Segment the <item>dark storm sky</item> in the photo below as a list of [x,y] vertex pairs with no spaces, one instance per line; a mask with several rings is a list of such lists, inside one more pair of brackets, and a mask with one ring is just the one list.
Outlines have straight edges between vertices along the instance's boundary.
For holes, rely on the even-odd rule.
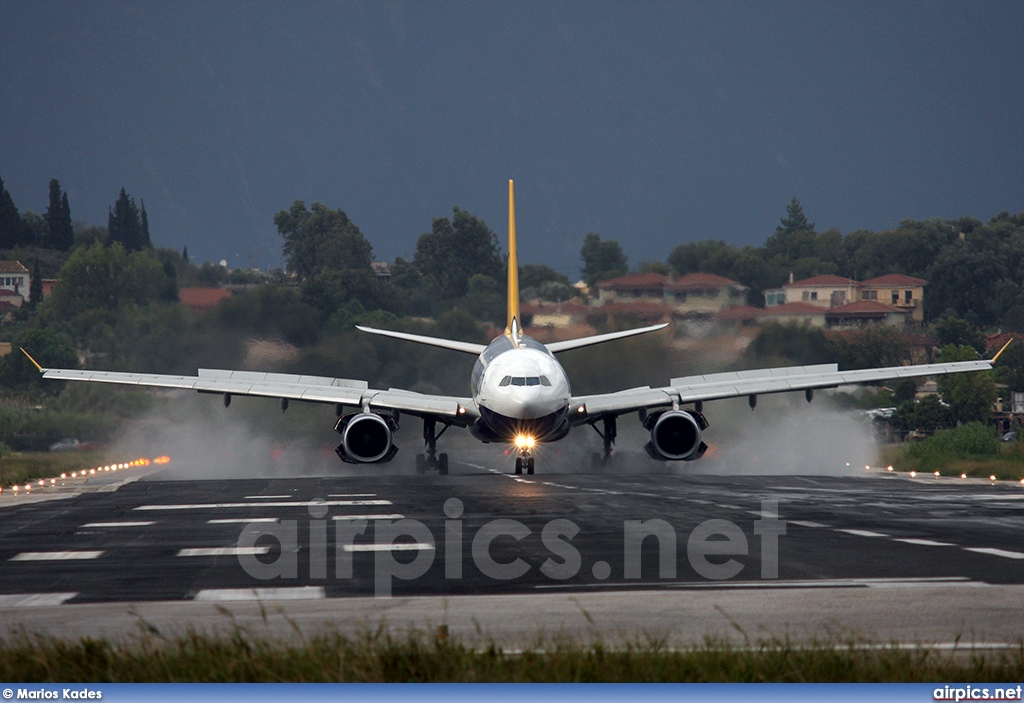
[[121,186],[146,204],[155,245],[188,249],[200,261],[227,258],[232,266],[246,266],[258,246],[260,265],[280,265],[280,243],[271,216],[298,198],[344,209],[373,244],[377,259],[413,255],[416,237],[456,205],[483,217],[504,241],[506,179],[516,179],[521,260],[546,263],[575,276],[583,237],[591,230],[620,241],[632,264],[665,258],[678,243],[709,238],[761,245],[795,195],[819,229],[886,229],[906,218],[973,216],[985,220],[1002,210],[1024,211],[1024,3],[1018,2],[410,2],[47,2],[0,0],[0,174],[20,210],[44,211],[49,178],[60,178],[76,219],[103,225]]

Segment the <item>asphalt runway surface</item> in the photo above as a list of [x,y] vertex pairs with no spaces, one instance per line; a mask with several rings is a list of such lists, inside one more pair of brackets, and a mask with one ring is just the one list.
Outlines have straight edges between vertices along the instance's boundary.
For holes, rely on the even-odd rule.
[[1024,635],[1024,485],[899,476],[873,471],[857,476],[700,476],[671,471],[641,474],[583,472],[514,477],[479,460],[456,461],[448,477],[370,471],[334,477],[173,480],[173,469],[121,472],[0,499],[0,633],[35,632],[63,636],[134,636],[153,628],[163,632],[238,627],[280,636],[326,628],[349,632],[372,627],[429,628],[442,623],[467,636],[527,644],[543,634],[624,639],[655,636],[680,645],[711,637],[740,642],[776,637],[803,639],[856,638],[885,642],[960,642],[983,645],[1019,642]]

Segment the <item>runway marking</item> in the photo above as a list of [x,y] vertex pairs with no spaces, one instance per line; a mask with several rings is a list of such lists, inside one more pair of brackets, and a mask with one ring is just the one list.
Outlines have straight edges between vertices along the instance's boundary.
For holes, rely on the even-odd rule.
[[957,546],[951,543],[942,542],[925,539],[913,538],[894,538],[894,541],[896,541],[914,545],[927,546]]
[[300,587],[260,588],[238,589],[204,589],[199,591],[192,600],[199,602],[252,601],[313,600],[326,599],[325,589],[320,586],[303,586]]
[[744,509],[739,506],[732,505],[728,504],[722,504],[714,503],[715,506],[720,508],[734,510],[740,510]]
[[810,521],[790,520],[786,520],[787,524],[791,524],[811,528],[825,528],[830,527],[827,525]]
[[337,515],[332,517],[332,519],[337,521],[356,520],[364,519],[369,520],[395,520],[404,519],[405,516],[401,514],[370,514],[366,515]]
[[329,494],[328,497],[339,498],[346,498],[369,497],[373,497],[377,495],[374,493],[352,493],[350,494]]
[[294,496],[290,494],[285,495],[251,495],[245,496],[242,498],[246,500],[255,499],[284,499],[293,498]]
[[79,594],[76,592],[68,592],[66,593],[38,593],[16,594],[6,594],[0,595],[0,608],[43,607],[59,606]]
[[121,522],[100,522],[84,524],[79,527],[84,528],[105,528],[128,527],[134,527],[149,526],[157,523],[154,521],[123,521]]
[[39,552],[22,552],[11,558],[10,561],[41,561],[64,560],[85,560],[96,559],[105,552],[101,550],[99,551],[61,551]]
[[197,557],[220,556],[261,555],[268,554],[270,546],[260,546],[258,547],[227,547],[205,548],[197,548],[181,549],[176,556],[180,557]]
[[964,550],[972,552],[996,556],[1013,559],[1024,559],[1024,553],[1017,552],[998,549],[996,548],[971,548],[965,547]]
[[836,528],[836,531],[845,533],[857,536],[873,538],[879,538],[877,537],[885,538],[890,536],[884,534],[866,530],[852,529]]
[[246,503],[224,503],[190,504],[143,505],[132,509],[143,511],[174,510],[219,509],[278,507],[308,507],[312,505],[345,506],[392,505],[391,501],[383,500],[354,500],[348,501],[334,500],[332,501],[293,501]]
[[434,545],[425,543],[392,543],[390,544],[352,544],[344,545],[344,551],[349,552],[369,552],[392,551],[427,551],[435,549]]
[[274,517],[260,517],[256,518],[232,518],[212,519],[207,521],[207,524],[237,524],[260,523],[277,523],[280,518]]

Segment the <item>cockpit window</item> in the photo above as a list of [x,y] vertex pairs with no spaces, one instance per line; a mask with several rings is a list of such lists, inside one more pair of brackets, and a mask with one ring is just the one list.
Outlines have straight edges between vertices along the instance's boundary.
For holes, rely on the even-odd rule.
[[503,387],[511,385],[514,386],[552,386],[549,380],[546,376],[532,377],[516,377],[506,376],[500,381],[499,386]]

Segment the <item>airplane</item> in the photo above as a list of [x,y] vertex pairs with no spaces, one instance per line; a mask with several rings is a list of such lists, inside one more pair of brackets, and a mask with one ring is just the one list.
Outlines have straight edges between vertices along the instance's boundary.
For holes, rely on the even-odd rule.
[[815,390],[860,383],[991,369],[995,360],[981,360],[842,371],[834,364],[770,368],[673,378],[666,387],[644,386],[607,394],[573,395],[568,375],[555,356],[561,352],[653,332],[668,326],[663,324],[543,344],[526,335],[521,327],[513,181],[509,181],[507,305],[507,327],[487,345],[358,326],[363,332],[437,347],[478,356],[471,375],[471,397],[422,394],[402,389],[372,390],[364,380],[232,370],[199,369],[197,376],[184,376],[44,368],[23,350],[44,378],[193,390],[222,395],[226,408],[234,395],[278,398],[283,412],[291,399],[334,404],[337,420],[334,428],[342,437],[336,452],[345,463],[383,463],[392,460],[399,449],[393,440],[403,414],[422,419],[424,451],[415,456],[418,474],[430,469],[447,476],[449,469],[448,455],[437,451],[437,440],[451,427],[467,428],[475,438],[485,443],[508,443],[515,452],[515,474],[535,473],[535,450],[539,445],[564,439],[574,427],[590,425],[603,440],[603,457],[607,461],[616,441],[618,417],[633,412],[651,436],[644,448],[653,459],[664,461],[694,461],[708,449],[702,435],[709,425],[703,413],[703,402],[746,396],[753,410],[759,395],[802,390],[809,403]]

